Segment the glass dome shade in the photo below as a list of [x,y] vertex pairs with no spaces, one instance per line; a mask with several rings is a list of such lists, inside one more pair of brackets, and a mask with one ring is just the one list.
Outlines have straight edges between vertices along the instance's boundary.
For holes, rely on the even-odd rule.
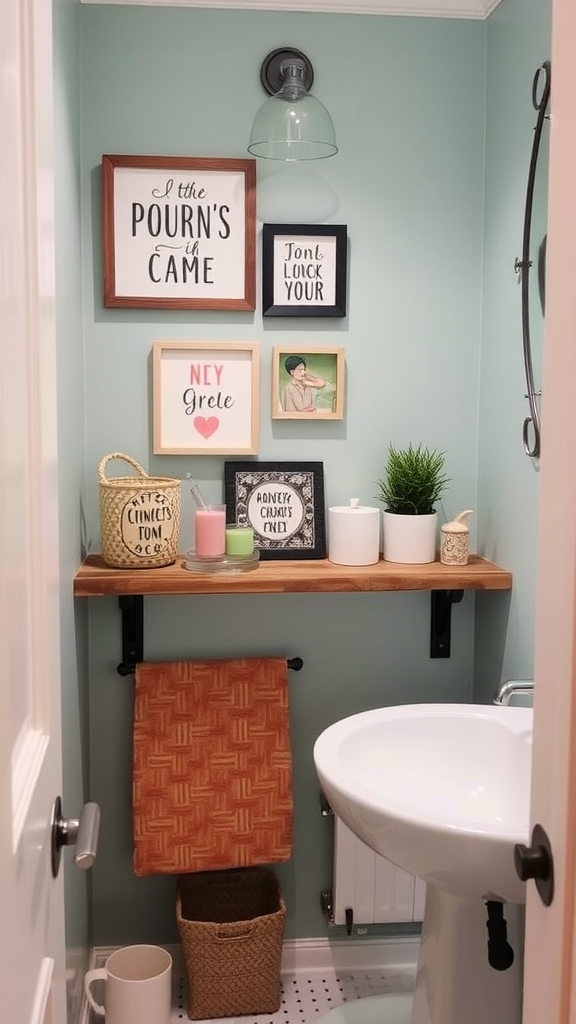
[[332,156],[338,151],[333,123],[328,111],[321,102],[307,92],[304,82],[304,64],[295,57],[290,63],[286,62],[282,65],[282,86],[279,92],[265,101],[256,113],[252,127],[248,149],[252,155],[263,158],[290,161],[321,159]]

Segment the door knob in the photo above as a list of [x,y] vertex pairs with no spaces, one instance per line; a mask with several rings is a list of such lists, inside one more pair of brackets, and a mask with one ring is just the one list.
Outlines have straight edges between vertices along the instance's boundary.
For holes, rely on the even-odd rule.
[[523,882],[534,878],[537,890],[545,906],[549,906],[552,902],[554,893],[554,883],[553,860],[551,845],[547,834],[540,824],[536,824],[533,829],[530,847],[523,844],[516,844],[514,848],[514,862],[517,875]]
[[89,802],[84,804],[79,819],[63,819],[62,814],[62,803],[59,795],[53,804],[51,824],[51,849],[52,869],[53,877],[57,877],[60,865],[62,846],[75,846],[75,851],[73,857],[74,864],[82,870],[87,870],[93,866],[96,856],[100,822],[100,809],[97,803]]

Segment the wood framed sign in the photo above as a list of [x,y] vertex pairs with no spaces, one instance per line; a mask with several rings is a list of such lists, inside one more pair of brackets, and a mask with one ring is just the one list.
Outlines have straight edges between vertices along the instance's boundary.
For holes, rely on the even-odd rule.
[[272,356],[272,378],[271,387],[272,405],[271,414],[273,419],[342,419],[344,402],[344,348],[284,346],[274,346]]
[[225,310],[253,310],[255,306],[255,209],[256,173],[254,159],[232,159],[103,155],[102,159],[103,217],[104,305],[108,307]]
[[226,462],[224,467],[226,511],[227,522],[253,526],[255,542],[262,559],[321,559],[326,557],[325,510],[323,462]]
[[259,348],[255,343],[158,341],[153,346],[153,450],[155,454],[219,455],[226,454],[256,454],[258,447],[259,423]]
[[287,317],[291,316],[342,317],[346,316],[347,227],[343,225],[322,225],[264,224],[262,231],[262,295],[264,316]]

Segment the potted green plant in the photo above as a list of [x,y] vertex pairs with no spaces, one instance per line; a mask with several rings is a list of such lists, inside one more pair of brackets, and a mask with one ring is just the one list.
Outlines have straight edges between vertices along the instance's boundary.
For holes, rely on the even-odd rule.
[[378,482],[379,492],[378,497],[385,507],[383,515],[384,527],[384,559],[396,562],[423,563],[435,561],[436,555],[437,517],[436,505],[446,488],[449,479],[445,473],[445,453],[420,444],[415,447],[411,442],[407,448],[399,449],[390,444],[384,475]]

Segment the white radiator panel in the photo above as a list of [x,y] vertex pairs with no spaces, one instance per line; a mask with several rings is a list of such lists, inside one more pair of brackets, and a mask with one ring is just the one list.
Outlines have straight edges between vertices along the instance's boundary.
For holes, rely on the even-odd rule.
[[384,923],[417,922],[423,921],[425,893],[425,883],[399,868],[375,853],[355,836],[339,818],[335,815],[334,850],[333,902],[334,924],[346,925],[346,908],[352,908],[354,925]]

